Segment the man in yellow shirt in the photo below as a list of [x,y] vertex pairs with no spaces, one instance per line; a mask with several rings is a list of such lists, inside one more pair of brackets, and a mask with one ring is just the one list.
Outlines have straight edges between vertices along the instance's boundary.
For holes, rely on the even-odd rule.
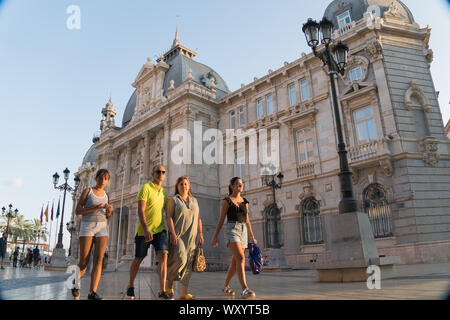
[[134,300],[134,281],[141,263],[146,256],[150,244],[153,244],[158,261],[158,274],[160,281],[160,287],[159,298],[166,299],[170,299],[165,291],[165,287],[167,272],[168,238],[164,223],[163,214],[168,198],[165,189],[161,186],[165,178],[166,169],[162,166],[154,166],[152,173],[152,180],[142,186],[137,196],[138,204],[138,221],[135,239],[136,248],[135,253],[135,258],[132,263],[130,269],[130,278],[127,290],[127,297]]

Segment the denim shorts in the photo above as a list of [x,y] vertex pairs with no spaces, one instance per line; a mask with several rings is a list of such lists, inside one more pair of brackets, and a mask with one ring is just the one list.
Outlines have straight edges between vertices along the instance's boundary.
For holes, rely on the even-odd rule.
[[167,231],[163,230],[161,233],[153,234],[153,240],[147,243],[144,236],[135,236],[135,258],[142,259],[146,257],[149,246],[152,244],[155,250],[156,255],[161,252],[168,252],[168,240]]
[[227,245],[228,247],[228,243],[236,242],[240,242],[243,249],[246,249],[248,245],[248,240],[246,223],[236,222],[228,222],[226,228],[226,235]]
[[79,236],[82,237],[87,236],[98,237],[102,237],[109,236],[108,228],[108,224],[107,221],[101,221],[97,222],[93,221],[91,222],[85,221],[81,221],[80,227],[80,231]]

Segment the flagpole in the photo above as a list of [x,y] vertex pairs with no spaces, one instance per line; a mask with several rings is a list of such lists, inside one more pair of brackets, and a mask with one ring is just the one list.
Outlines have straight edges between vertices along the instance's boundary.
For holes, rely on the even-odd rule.
[[[57,225],[55,226],[58,226],[59,222],[59,211],[58,209],[57,212]],[[55,236],[55,245],[56,247],[57,237],[58,231],[57,233],[56,231]],[[59,210],[60,207],[60,200],[61,196],[59,196],[58,207]]]
[[52,209],[50,223],[50,230],[48,242],[48,252],[50,252],[51,239],[52,225],[53,218],[54,204],[54,200],[53,198],[52,205]]
[[118,233],[117,239],[116,254],[116,260],[115,271],[117,271],[118,262],[119,246],[120,236],[121,218],[122,214],[123,198],[124,191],[125,175],[125,169],[124,172],[122,179],[123,180],[122,187],[121,199],[120,206],[119,218]]

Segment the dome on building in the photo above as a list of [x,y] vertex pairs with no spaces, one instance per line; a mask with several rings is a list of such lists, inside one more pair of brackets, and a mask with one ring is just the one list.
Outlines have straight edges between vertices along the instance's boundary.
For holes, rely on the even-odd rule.
[[337,17],[344,14],[348,11],[349,12],[351,21],[357,21],[363,18],[364,13],[368,11],[373,13],[376,16],[382,17],[384,12],[388,11],[392,3],[398,8],[398,13],[407,18],[409,24],[415,23],[412,13],[405,4],[398,0],[334,0],[329,4],[324,13],[324,17],[332,21],[335,29],[339,29],[339,25]]
[[[195,52],[181,45],[178,38],[178,30],[177,32],[172,47],[164,56],[165,62],[169,65],[169,69],[166,73],[163,83],[164,94],[167,94],[170,85],[170,81],[174,80],[174,87],[177,88],[185,82],[190,70],[192,70],[193,81],[199,84],[209,88],[211,76],[214,78],[216,87],[216,99],[219,100],[229,93],[228,86],[219,74],[211,68],[192,59],[195,55]],[[136,89],[131,96],[127,104],[122,120],[122,127],[125,127],[132,119],[136,106]]]
[[87,163],[94,163],[96,162],[96,158],[98,151],[95,147],[95,145],[93,144],[86,153],[86,154],[83,159],[82,164],[83,165]]
[[136,94],[137,90],[135,90],[129,99],[129,100],[125,109],[124,114],[122,120],[122,127],[125,127],[131,120],[135,110],[136,106],[136,99],[137,101]]

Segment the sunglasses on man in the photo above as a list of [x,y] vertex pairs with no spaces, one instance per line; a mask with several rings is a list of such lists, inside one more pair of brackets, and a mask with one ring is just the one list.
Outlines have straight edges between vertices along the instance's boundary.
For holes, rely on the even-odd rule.
[[156,170],[155,172],[158,174],[165,174],[166,172],[167,171]]

